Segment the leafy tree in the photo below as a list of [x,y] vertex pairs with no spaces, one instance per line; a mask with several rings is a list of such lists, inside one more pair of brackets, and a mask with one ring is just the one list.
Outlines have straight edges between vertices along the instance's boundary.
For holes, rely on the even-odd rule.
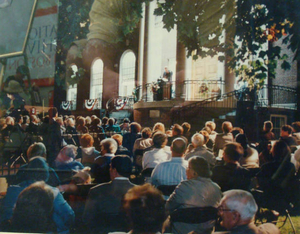
[[[261,86],[267,77],[275,78],[275,70],[277,66],[277,60],[283,60],[282,69],[290,69],[291,66],[287,60],[288,56],[285,54],[281,55],[281,47],[274,46],[272,42],[282,39],[284,44],[289,44],[289,48],[295,53],[294,59],[299,60],[300,56],[299,50],[300,24],[300,0],[204,0],[200,1],[194,0],[166,0],[162,3],[157,0],[158,7],[154,13],[163,17],[164,26],[168,31],[177,26],[179,41],[184,44],[188,52],[188,56],[194,55],[193,58],[217,55],[221,52],[225,52],[230,59],[226,60],[229,66],[236,71],[236,74],[247,80],[250,86],[256,85]],[[219,60],[224,60],[225,56],[219,56]]]

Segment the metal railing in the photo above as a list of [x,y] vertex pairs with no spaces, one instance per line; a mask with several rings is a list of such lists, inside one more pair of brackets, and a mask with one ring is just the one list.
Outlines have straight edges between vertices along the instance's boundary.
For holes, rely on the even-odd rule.
[[219,96],[223,94],[224,90],[225,82],[220,79],[221,80],[188,80],[184,81],[183,85],[184,87],[183,89],[183,93],[182,97],[187,101],[199,101],[203,100],[208,99],[211,97]]
[[269,107],[287,109],[296,109],[297,107],[297,94],[296,89],[291,88],[289,87],[274,85],[264,85],[257,93],[257,106],[260,107]]

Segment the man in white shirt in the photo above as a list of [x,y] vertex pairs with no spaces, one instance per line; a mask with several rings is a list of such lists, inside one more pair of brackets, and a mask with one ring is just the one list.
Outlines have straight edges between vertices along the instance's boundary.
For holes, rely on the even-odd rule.
[[142,160],[142,165],[143,169],[151,168],[155,168],[156,165],[162,162],[171,160],[171,154],[170,147],[166,146],[167,142],[167,136],[165,133],[161,132],[157,132],[153,137],[153,143],[155,148],[145,153]]

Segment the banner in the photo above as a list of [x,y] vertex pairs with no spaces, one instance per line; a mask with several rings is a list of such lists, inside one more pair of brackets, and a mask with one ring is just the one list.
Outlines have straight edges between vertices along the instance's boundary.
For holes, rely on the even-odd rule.
[[89,111],[101,109],[101,100],[97,99],[86,99],[85,102],[85,108]]

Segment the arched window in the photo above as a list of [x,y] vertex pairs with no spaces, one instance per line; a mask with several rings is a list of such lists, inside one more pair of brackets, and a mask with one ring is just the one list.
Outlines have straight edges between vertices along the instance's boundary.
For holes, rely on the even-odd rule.
[[135,87],[135,74],[136,58],[135,54],[131,51],[129,50],[124,52],[121,58],[120,63],[120,70],[119,89],[119,95],[121,96],[125,96],[132,95],[132,92]]
[[102,60],[100,59],[96,59],[93,63],[91,68],[91,72],[90,91],[90,99],[100,99],[100,101],[99,103],[101,104],[103,89],[103,71],[104,65]]

